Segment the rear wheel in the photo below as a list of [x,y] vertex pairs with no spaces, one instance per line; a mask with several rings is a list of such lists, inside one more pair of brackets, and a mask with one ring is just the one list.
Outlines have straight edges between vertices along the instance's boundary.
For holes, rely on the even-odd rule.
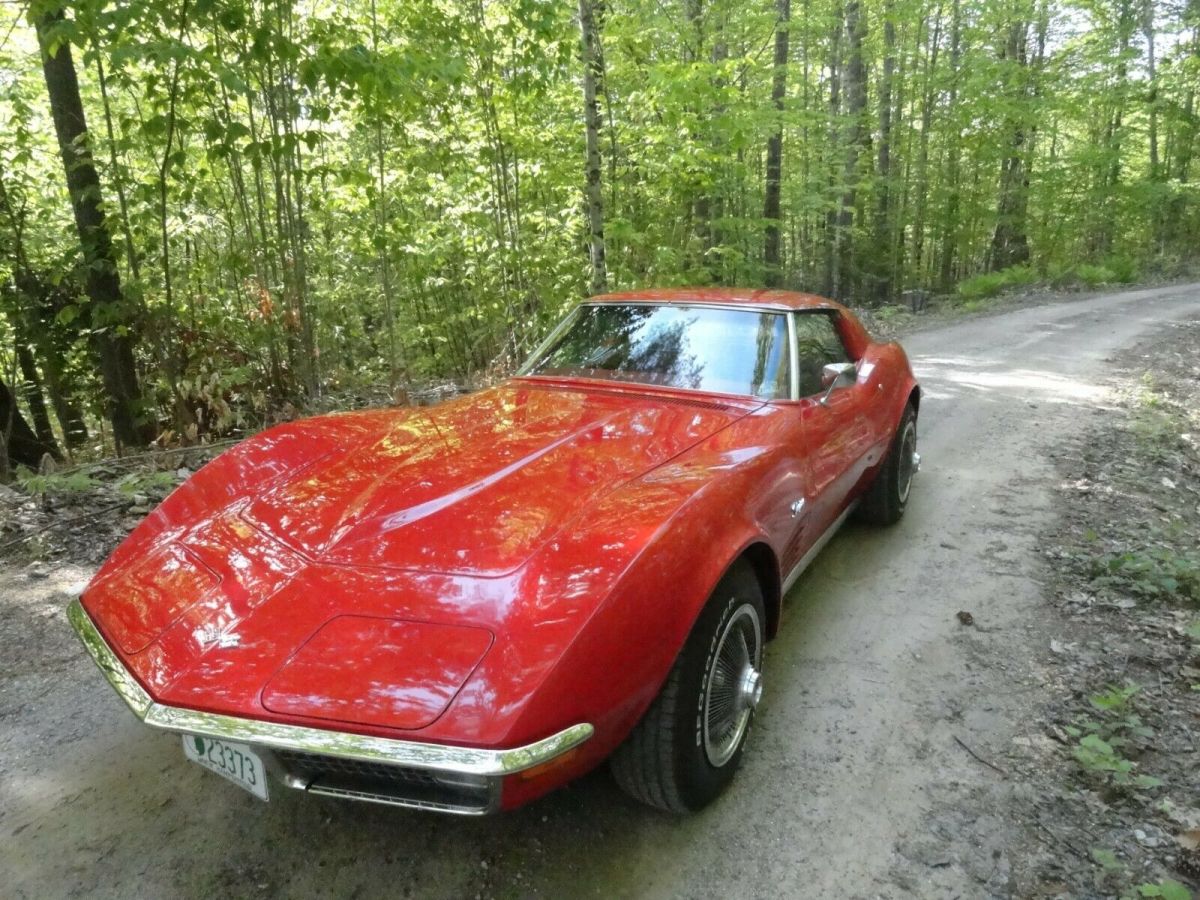
[[892,525],[903,516],[910,495],[913,478],[918,469],[920,457],[916,450],[917,430],[917,414],[911,404],[906,407],[896,432],[888,455],[880,467],[873,483],[864,496],[858,509],[858,516],[861,520],[878,525]]
[[740,561],[726,574],[705,605],[655,702],[612,758],[611,766],[618,785],[637,800],[673,812],[697,811],[717,797],[736,773],[762,690],[761,669],[765,629],[765,612],[761,588],[750,566]]

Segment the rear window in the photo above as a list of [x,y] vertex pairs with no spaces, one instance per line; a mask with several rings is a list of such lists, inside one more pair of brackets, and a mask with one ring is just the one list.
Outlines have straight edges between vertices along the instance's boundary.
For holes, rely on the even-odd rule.
[[593,378],[760,397],[770,399],[788,397],[789,387],[787,318],[783,313],[702,306],[631,304],[582,305],[571,314],[558,338],[525,365],[520,374]]

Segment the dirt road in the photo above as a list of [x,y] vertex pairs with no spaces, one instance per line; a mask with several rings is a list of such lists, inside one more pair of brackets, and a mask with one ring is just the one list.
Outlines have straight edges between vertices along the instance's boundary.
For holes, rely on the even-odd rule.
[[[1046,641],[1038,626],[1042,567],[1036,536],[1053,514],[1054,477],[1042,451],[1083,424],[1105,397],[1106,357],[1167,320],[1200,315],[1200,284],[1125,293],[979,318],[911,336],[905,341],[927,392],[920,421],[923,467],[907,517],[891,531],[847,527],[791,592],[781,635],[768,651],[766,692],[743,771],[733,790],[704,814],[678,820],[640,808],[620,795],[603,771],[516,814],[468,821],[301,797],[279,787],[266,805],[184,760],[177,737],[149,733],[131,717],[69,634],[61,609],[90,573],[80,567],[0,572],[0,893],[10,897],[392,896],[397,897],[777,897],[1010,896],[1003,807],[987,804],[947,817],[946,797],[988,796],[1000,776],[965,750],[991,761],[1012,740],[1040,687],[1027,662]],[[955,616],[969,610],[979,627],[964,628]]]

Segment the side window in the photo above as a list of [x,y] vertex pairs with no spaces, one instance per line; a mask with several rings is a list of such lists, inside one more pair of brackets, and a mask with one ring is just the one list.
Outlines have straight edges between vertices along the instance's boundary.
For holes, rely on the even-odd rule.
[[801,313],[795,314],[798,351],[798,361],[800,392],[801,397],[809,396],[823,392],[822,381],[822,369],[828,364],[850,361],[832,316],[825,313]]

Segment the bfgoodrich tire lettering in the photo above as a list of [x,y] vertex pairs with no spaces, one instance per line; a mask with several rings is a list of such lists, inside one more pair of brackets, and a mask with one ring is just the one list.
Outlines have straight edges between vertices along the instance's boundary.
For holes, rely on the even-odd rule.
[[[618,785],[637,800],[673,813],[699,810],[718,796],[732,779],[740,763],[761,687],[759,682],[764,636],[765,614],[761,588],[750,566],[740,560],[724,577],[701,612],[660,693],[638,725],[612,757],[611,766]],[[721,715],[732,711],[732,718]]]

